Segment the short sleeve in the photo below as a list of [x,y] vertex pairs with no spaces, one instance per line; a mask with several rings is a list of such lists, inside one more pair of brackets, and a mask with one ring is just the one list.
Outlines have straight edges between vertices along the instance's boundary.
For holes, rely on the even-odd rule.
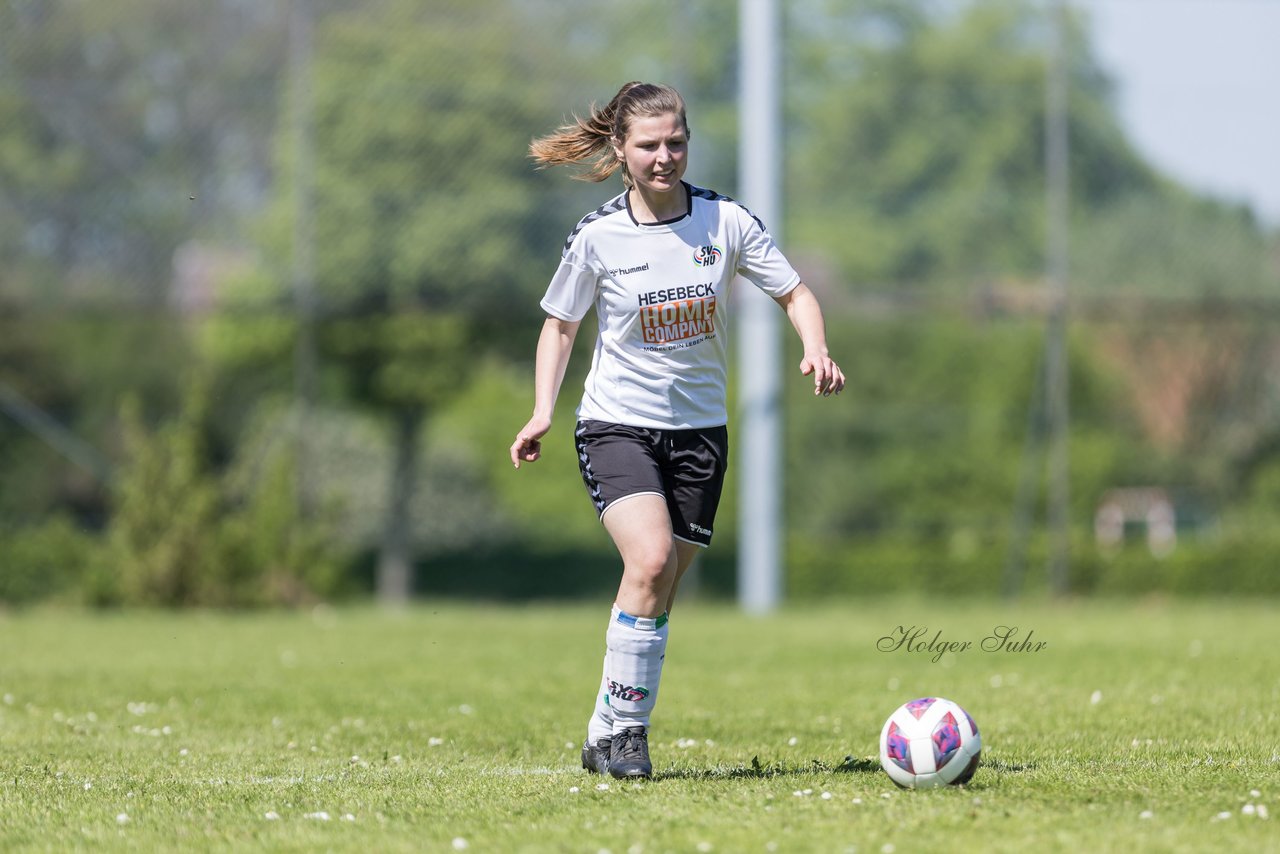
[[783,254],[761,222],[744,209],[740,209],[744,236],[738,262],[737,272],[772,297],[780,297],[794,289],[800,282],[801,278]]
[[587,314],[596,299],[598,278],[594,269],[580,258],[571,248],[564,255],[549,285],[541,304],[542,309],[549,315],[567,321],[579,321]]

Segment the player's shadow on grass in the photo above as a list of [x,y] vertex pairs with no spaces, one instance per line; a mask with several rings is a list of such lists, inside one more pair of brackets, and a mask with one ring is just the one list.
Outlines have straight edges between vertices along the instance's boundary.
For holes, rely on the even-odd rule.
[[984,768],[999,774],[1016,773],[1021,773],[1035,770],[1037,767],[1035,763],[1014,763],[1002,760],[985,758],[980,761],[979,770]]
[[[758,757],[753,757],[750,765],[722,766],[703,768],[679,768],[659,772],[655,776],[661,779],[718,780],[764,779],[817,774],[840,774],[878,775],[883,773],[880,763],[875,758],[860,758],[848,756],[838,765],[816,759],[805,763],[788,764],[779,762],[761,762]],[[1011,763],[1001,760],[983,760],[978,768],[999,774],[1020,773],[1036,769],[1034,764]]]
[[778,762],[761,762],[758,756],[753,758],[749,765],[721,766],[702,768],[678,768],[660,772],[655,776],[665,779],[723,780],[764,779],[803,775],[838,773],[854,773],[865,774],[882,773],[879,764],[875,760],[847,757],[838,765],[815,759],[805,763],[790,764]]

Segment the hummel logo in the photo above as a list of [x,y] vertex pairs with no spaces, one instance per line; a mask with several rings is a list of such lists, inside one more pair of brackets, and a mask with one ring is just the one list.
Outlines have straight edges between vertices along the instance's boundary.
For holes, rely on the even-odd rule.
[[700,534],[707,536],[712,536],[712,531],[695,523],[690,522],[688,526],[691,531]]
[[615,268],[607,271],[610,276],[617,277],[645,271],[649,270],[649,264],[647,262],[641,265],[627,268]]

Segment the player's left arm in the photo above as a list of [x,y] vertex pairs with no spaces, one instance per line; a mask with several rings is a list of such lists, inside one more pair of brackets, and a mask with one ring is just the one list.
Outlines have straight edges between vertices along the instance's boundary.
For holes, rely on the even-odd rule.
[[830,357],[826,342],[825,323],[819,302],[810,289],[802,282],[786,294],[773,299],[783,308],[801,340],[804,348],[804,356],[799,365],[801,373],[806,376],[814,375],[814,395],[827,396],[840,393],[845,386],[845,377],[837,363]]

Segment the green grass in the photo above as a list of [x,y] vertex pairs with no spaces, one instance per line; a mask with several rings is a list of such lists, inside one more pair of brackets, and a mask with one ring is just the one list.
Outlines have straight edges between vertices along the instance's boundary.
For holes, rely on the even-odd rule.
[[[676,610],[652,742],[657,778],[649,783],[602,783],[578,768],[578,753],[603,654],[604,607],[426,605],[396,616],[363,609],[280,614],[23,612],[0,617],[0,849],[453,851],[458,838],[472,851],[690,852],[813,851],[1135,851],[1278,850],[1280,811],[1280,673],[1274,603],[935,604],[894,600],[791,608],[772,618],[744,618],[730,608],[692,603]],[[874,759],[881,722],[903,700],[934,693],[961,702],[983,730],[984,763],[967,789],[897,791]],[[922,626],[975,648],[934,661],[929,653],[877,650],[877,640],[901,626]],[[1013,625],[1048,645],[1037,652],[987,652],[978,645],[997,625]]]

